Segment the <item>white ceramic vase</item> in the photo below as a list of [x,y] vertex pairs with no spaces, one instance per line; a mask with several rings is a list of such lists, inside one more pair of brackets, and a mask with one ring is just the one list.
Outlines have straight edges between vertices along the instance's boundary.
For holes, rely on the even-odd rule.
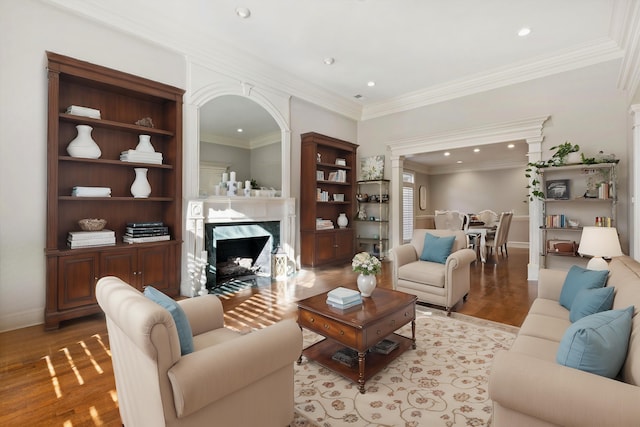
[[70,156],[80,158],[98,159],[101,155],[101,151],[98,145],[92,138],[91,133],[93,129],[91,126],[85,125],[77,125],[76,127],[78,134],[69,144],[67,147],[67,151]]
[[337,223],[340,228],[346,228],[348,224],[348,218],[347,218],[345,213],[340,213],[338,218],[337,219]]
[[151,187],[147,179],[147,168],[134,168],[136,176],[134,181],[131,187],[131,192],[134,198],[147,198],[151,193]]
[[155,150],[153,146],[150,141],[150,135],[139,135],[139,142],[135,149],[136,151],[140,152],[155,153]]
[[360,273],[357,279],[357,286],[360,292],[363,297],[370,297],[375,288],[377,284],[376,275],[367,275]]

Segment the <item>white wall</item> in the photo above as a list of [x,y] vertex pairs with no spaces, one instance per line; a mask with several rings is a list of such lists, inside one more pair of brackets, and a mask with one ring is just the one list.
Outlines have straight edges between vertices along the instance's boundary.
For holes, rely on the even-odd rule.
[[[620,62],[616,60],[601,64],[458,99],[387,116],[359,122],[358,135],[360,141],[366,141],[371,150],[383,151],[389,142],[452,131],[546,115],[552,116],[544,125],[545,139],[543,145],[544,155],[549,158],[548,148],[568,140],[580,145],[585,154],[591,155],[603,150],[608,153],[615,153],[620,160],[619,177],[619,198],[618,221],[623,251],[628,247],[628,150],[627,146],[628,132],[628,104],[626,94],[616,88]],[[519,192],[523,185],[519,179],[515,185]]]
[[34,0],[0,1],[0,4],[0,107],[0,331],[44,322],[45,296],[45,246],[47,167],[46,159],[47,95],[46,51],[52,51],[159,81],[175,86],[184,87],[185,78],[184,61],[181,56],[152,45],[144,43],[68,14]]

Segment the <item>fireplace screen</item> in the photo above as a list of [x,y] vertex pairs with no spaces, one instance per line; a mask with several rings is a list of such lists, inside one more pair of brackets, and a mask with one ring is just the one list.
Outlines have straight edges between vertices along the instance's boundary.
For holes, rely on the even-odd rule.
[[241,223],[205,224],[205,243],[208,254],[207,279],[207,288],[212,288],[234,280],[249,279],[256,276],[271,277],[271,258],[273,250],[279,245],[280,235],[280,223],[276,221],[255,223]]

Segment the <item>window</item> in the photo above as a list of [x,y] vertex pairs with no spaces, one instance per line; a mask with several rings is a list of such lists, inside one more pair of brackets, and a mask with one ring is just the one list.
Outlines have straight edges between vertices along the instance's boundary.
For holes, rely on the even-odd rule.
[[403,172],[403,186],[402,193],[403,215],[402,230],[403,242],[408,242],[412,239],[414,224],[414,174],[410,172]]

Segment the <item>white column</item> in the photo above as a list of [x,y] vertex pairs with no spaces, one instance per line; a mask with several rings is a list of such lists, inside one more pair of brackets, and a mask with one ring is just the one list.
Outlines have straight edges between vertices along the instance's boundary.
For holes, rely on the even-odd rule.
[[640,222],[640,209],[636,209],[636,202],[640,197],[640,108],[640,104],[635,104],[630,107],[630,111],[633,115],[633,133],[631,155],[630,179],[631,187],[630,191],[631,199],[629,216],[632,220],[629,223],[629,244],[630,256],[640,262],[640,239],[634,237],[639,230],[635,230]]
[[[540,257],[542,245],[542,234],[540,228],[542,224],[542,202],[535,196],[533,201],[529,201],[529,253],[528,276],[528,280],[538,280],[538,276],[540,267]],[[529,147],[528,152],[528,163],[536,163],[542,160],[542,143],[544,136],[526,138]],[[529,186],[536,176],[533,174],[529,181]]]
[[403,170],[403,158],[391,154],[391,168],[390,193],[391,210],[390,221],[389,249],[392,249],[402,244],[402,224],[403,220],[402,209],[402,192],[403,180],[402,176]]

